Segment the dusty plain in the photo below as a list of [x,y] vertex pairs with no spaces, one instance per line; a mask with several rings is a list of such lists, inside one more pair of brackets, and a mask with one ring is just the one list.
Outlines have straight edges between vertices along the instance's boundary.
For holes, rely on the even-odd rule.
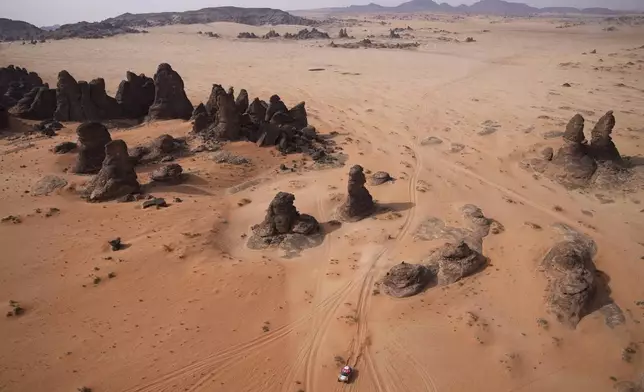
[[[238,40],[239,31],[267,32],[269,28],[222,23],[154,28],[149,33],[96,40],[64,40],[35,45],[0,44],[0,66],[15,64],[34,71],[53,86],[58,72],[64,68],[80,81],[103,77],[112,96],[127,70],[151,76],[159,63],[168,62],[183,78],[193,105],[206,100],[213,83],[247,89],[251,98],[279,94],[288,105],[306,100],[310,123],[323,133],[339,132],[335,139],[349,157],[343,169],[280,171],[279,166],[303,159],[296,155],[282,157],[273,149],[240,142],[224,147],[251,159],[251,166],[218,165],[205,154],[177,160],[191,176],[189,183],[154,190],[154,196],[183,199],[162,210],[143,209],[132,203],[86,203],[68,188],[44,197],[27,193],[43,175],[58,174],[79,185],[88,178],[62,172],[75,157],[50,153],[53,144],[74,139],[76,124],[67,124],[56,138],[4,139],[0,142],[0,216],[21,215],[22,224],[0,223],[0,305],[15,299],[26,309],[24,316],[0,319],[0,392],[67,392],[87,385],[93,392],[258,391],[275,392],[394,391],[611,391],[618,382],[638,379],[644,372],[644,308],[644,239],[644,189],[617,193],[571,190],[519,167],[525,151],[561,143],[544,137],[549,131],[562,131],[573,114],[580,113],[587,119],[587,131],[607,110],[614,110],[617,122],[613,138],[621,153],[641,165],[644,155],[644,27],[623,27],[609,33],[596,23],[559,29],[560,20],[437,16],[432,20],[373,20],[320,27],[334,36],[344,25],[357,39],[388,34],[389,28],[411,26],[415,50],[328,48],[329,41]],[[424,221],[433,216],[452,226],[463,226],[459,208],[472,203],[506,227],[503,233],[484,238],[483,253],[491,262],[483,271],[456,284],[432,288],[405,300],[374,294],[374,284],[394,263],[419,261],[445,240],[423,241],[414,234]],[[298,209],[328,223],[345,194],[348,168],[355,163],[373,172],[387,170],[396,181],[368,189],[379,203],[388,205],[392,212],[329,230],[323,244],[289,259],[282,250],[250,251],[243,236],[260,220],[276,191],[294,192]],[[562,326],[545,311],[544,298],[545,280],[538,263],[559,237],[552,224],[565,223],[594,238],[598,249],[594,264],[609,278],[612,299],[622,308],[627,322],[611,330],[598,310],[584,317],[575,330]],[[111,132],[132,146],[162,133],[184,137],[190,130],[189,122],[169,120]],[[336,383],[340,363],[354,364],[359,374],[351,385]],[[118,236],[130,247],[112,253],[107,241]],[[630,344],[640,347],[628,362],[621,357]],[[471,43],[438,40],[439,36],[477,39]],[[223,36],[216,40],[196,32],[210,30]],[[421,142],[430,135],[443,140],[439,145]],[[138,176],[143,181],[154,167],[142,167]],[[298,31],[297,26],[277,26],[277,32]],[[61,211],[46,218],[45,214],[53,206]]]

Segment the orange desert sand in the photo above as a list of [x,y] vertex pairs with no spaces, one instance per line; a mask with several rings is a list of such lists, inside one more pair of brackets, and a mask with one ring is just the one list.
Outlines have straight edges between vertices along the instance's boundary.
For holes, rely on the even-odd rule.
[[[305,100],[310,122],[322,133],[339,132],[335,139],[349,157],[344,167],[325,170],[279,171],[304,159],[299,155],[281,156],[276,150],[245,142],[227,143],[224,148],[251,159],[251,165],[234,166],[215,162],[205,153],[177,160],[191,177],[187,183],[152,190],[171,204],[167,209],[142,209],[139,203],[88,203],[72,190],[90,178],[62,171],[74,163],[74,155],[55,155],[49,150],[60,141],[75,141],[77,124],[67,122],[57,137],[3,138],[0,143],[0,216],[21,216],[21,224],[0,223],[0,304],[18,301],[26,313],[0,320],[0,390],[10,392],[69,392],[85,386],[94,392],[257,391],[304,392],[353,391],[523,391],[607,391],[643,376],[644,288],[644,190],[640,187],[628,193],[570,189],[519,166],[529,149],[560,146],[561,138],[543,138],[550,131],[561,131],[576,112],[586,117],[586,134],[605,112],[613,109],[617,122],[612,138],[622,154],[641,166],[644,153],[644,48],[644,27],[627,27],[608,33],[597,23],[556,30],[555,20],[439,17],[434,20],[393,20],[350,25],[347,32],[359,39],[409,25],[421,47],[411,50],[330,48],[327,41],[238,40],[238,32],[266,33],[270,28],[223,23],[152,28],[149,34],[125,35],[99,40],[64,40],[35,45],[1,44],[0,66],[15,64],[36,72],[53,87],[59,70],[66,69],[79,81],[103,77],[112,97],[127,70],[152,76],[158,64],[167,62],[181,75],[193,105],[206,101],[213,83],[247,89],[251,99],[278,94],[290,106]],[[465,226],[459,208],[474,203],[506,230],[483,239],[483,253],[490,261],[484,270],[451,285],[431,287],[414,297],[395,299],[378,292],[376,284],[394,264],[419,263],[446,239],[424,241],[416,235],[421,224],[433,216],[454,227]],[[600,310],[586,315],[574,329],[558,322],[545,305],[547,279],[538,266],[546,253],[562,237],[552,225],[562,222],[590,236],[597,244],[595,266],[609,278],[610,296],[624,313],[625,323],[609,329]],[[297,210],[315,216],[328,231],[323,243],[292,258],[279,249],[255,251],[245,247],[250,227],[262,221],[268,204],[278,191],[294,193]],[[388,171],[396,181],[368,188],[377,203],[390,207],[391,212],[330,228],[346,191],[349,168],[357,163],[371,172]],[[124,139],[131,147],[166,132],[178,138],[191,132],[190,122],[175,120],[110,130],[113,139]],[[26,192],[48,173],[64,177],[71,185],[45,197]],[[359,372],[352,384],[336,383],[338,370],[347,362]],[[461,43],[437,40],[440,29],[455,32]],[[130,247],[114,253],[107,242],[118,236]],[[155,166],[137,167],[139,180],[145,182]],[[337,38],[340,24],[319,27]],[[33,122],[11,119],[14,127],[28,128]],[[198,35],[198,31],[216,31],[220,40]],[[277,32],[298,31],[299,26],[277,26]],[[422,143],[428,137],[439,138],[443,143]],[[60,210],[47,218],[50,207]]]

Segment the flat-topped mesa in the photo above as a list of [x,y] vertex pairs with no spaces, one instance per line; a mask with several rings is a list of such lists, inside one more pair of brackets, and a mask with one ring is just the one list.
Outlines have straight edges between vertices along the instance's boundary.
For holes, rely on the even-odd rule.
[[78,127],[76,132],[78,136],[79,151],[73,172],[80,174],[93,174],[101,170],[102,164],[105,158],[105,146],[112,140],[109,132],[103,124],[96,122],[85,122]]
[[320,228],[319,224],[315,218],[306,214],[300,214],[294,205],[295,195],[284,192],[279,192],[270,203],[264,221],[260,224],[253,227],[254,234],[263,238],[291,234],[295,234],[310,235],[319,232]]
[[155,97],[155,89],[154,80],[143,74],[137,75],[129,71],[126,74],[126,80],[121,81],[115,97],[116,100],[122,108],[125,117],[133,119],[137,119],[145,117],[148,113],[150,107],[154,101]]
[[140,185],[138,182],[136,173],[128,155],[127,146],[125,142],[121,140],[115,140],[108,143],[105,147],[105,157],[100,170],[96,176],[91,180],[86,190],[90,200],[95,202],[111,200],[134,193],[140,192]]
[[599,162],[610,161],[618,163],[622,163],[622,158],[613,141],[611,135],[616,122],[612,111],[608,111],[604,116],[602,116],[593,129],[591,133],[591,137],[590,152],[593,158]]
[[338,211],[341,218],[345,220],[353,221],[360,220],[370,215],[375,209],[375,205],[372,197],[369,192],[365,187],[366,179],[363,168],[359,165],[355,165],[350,169],[347,189],[348,195],[346,201],[340,206]]
[[184,83],[180,75],[167,63],[163,63],[158,66],[156,74],[154,75],[155,95],[154,101],[150,108],[148,113],[149,119],[154,120],[183,119],[189,120],[193,111],[193,107],[186,94],[184,88]]

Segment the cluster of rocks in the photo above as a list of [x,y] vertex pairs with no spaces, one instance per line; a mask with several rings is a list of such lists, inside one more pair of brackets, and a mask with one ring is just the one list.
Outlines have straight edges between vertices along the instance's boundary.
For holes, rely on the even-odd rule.
[[135,147],[129,150],[129,155],[132,162],[135,165],[166,162],[172,161],[179,157],[186,156],[188,152],[188,146],[187,141],[183,138],[175,138],[168,134],[164,134],[155,138],[149,143]]
[[104,147],[104,159],[97,174],[90,181],[84,190],[85,195],[89,201],[96,202],[106,201],[116,199],[130,194],[140,193],[141,189],[134,166],[129,157],[126,143],[122,140],[114,140],[107,143]]
[[281,35],[274,30],[272,29],[262,37],[264,39],[279,38],[280,36]]
[[339,32],[338,38],[343,39],[354,39],[354,37],[350,36],[349,35],[346,28],[341,28]]
[[401,37],[397,32],[395,29],[391,29],[389,32],[388,38],[393,39],[400,39]]
[[317,220],[312,216],[305,214],[300,214],[294,205],[295,197],[293,194],[279,191],[271,202],[267,210],[264,220],[259,224],[252,227],[252,235],[248,241],[248,247],[252,249],[262,249],[273,246],[282,246],[298,248],[302,248],[316,245],[321,243],[322,238],[321,227]]
[[401,42],[393,44],[391,43],[387,43],[375,42],[367,38],[360,41],[346,43],[342,44],[338,44],[332,41],[328,46],[335,48],[341,48],[354,49],[363,48],[386,49],[405,49],[416,48],[420,46],[420,43],[416,42]]
[[370,215],[375,211],[376,207],[372,197],[369,192],[365,187],[366,179],[363,168],[359,165],[355,165],[350,169],[347,190],[347,197],[343,204],[338,207],[337,214],[340,219],[347,221],[358,221]]
[[261,38],[254,33],[250,32],[242,32],[238,34],[237,38],[242,39],[256,39]]
[[464,241],[454,243],[448,243],[437,249],[421,264],[415,264],[403,263],[393,266],[379,282],[380,289],[386,294],[398,298],[412,296],[418,294],[431,284],[448,285],[456,282],[479,271],[488,260],[477,251],[473,249]]
[[282,154],[299,153],[304,153],[310,156],[317,162],[332,159],[330,155],[333,151],[331,142],[320,137],[314,127],[308,125],[305,103],[302,102],[289,109],[278,95],[271,96],[268,103],[257,98],[249,103],[249,97],[247,91],[242,89],[236,99],[232,88],[227,91],[219,84],[215,84],[205,105],[201,104],[196,107],[192,114],[193,126],[193,133],[208,142],[247,140],[255,143],[259,146],[276,146]]
[[576,114],[569,122],[563,135],[563,144],[556,152],[551,148],[547,148],[541,151],[541,156],[524,162],[524,165],[557,181],[568,188],[577,188],[595,185],[609,187],[616,184],[623,183],[630,175],[624,161],[612,140],[611,134],[615,125],[615,118],[611,110],[600,119],[592,130],[590,144],[586,139],[584,133],[585,120],[580,114]]
[[212,32],[205,32],[199,31],[198,34],[203,35],[205,35],[211,38],[220,38],[220,35],[216,33]]
[[24,68],[8,65],[10,66],[0,68],[0,106],[1,106],[8,110],[18,103],[18,102],[25,94],[38,87],[44,86],[44,83],[37,73],[33,72],[30,72]]
[[287,33],[284,36],[284,38],[289,39],[303,40],[310,39],[330,39],[328,33],[320,31],[315,28],[309,30],[305,28],[305,29],[300,30],[297,34]]
[[[176,119],[190,119],[193,109],[192,105],[185,93],[183,80],[169,64],[160,64],[153,79],[145,76],[127,72],[126,79],[121,82],[115,97],[109,96],[106,92],[105,82],[101,77],[88,82],[78,81],[68,72],[64,70],[59,73],[56,89],[51,89],[44,85],[35,74],[29,76],[31,82],[12,82],[4,96],[18,99],[11,110],[12,114],[20,118],[39,120],[54,119],[60,121],[100,121],[118,119],[134,119],[139,120],[146,116],[151,120]],[[25,92],[33,83],[38,85]],[[24,75],[26,72],[17,72]]]

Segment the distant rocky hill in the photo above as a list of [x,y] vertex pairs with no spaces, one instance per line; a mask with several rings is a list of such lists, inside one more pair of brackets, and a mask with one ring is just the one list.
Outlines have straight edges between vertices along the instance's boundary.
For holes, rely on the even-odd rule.
[[9,41],[37,39],[95,38],[102,38],[122,34],[146,32],[142,28],[158,26],[181,24],[197,24],[217,22],[232,22],[250,25],[276,25],[280,24],[299,25],[314,25],[315,21],[292,15],[282,10],[265,8],[213,7],[194,11],[139,14],[132,14],[128,13],[99,22],[82,22],[63,25],[53,29],[41,29],[26,22],[7,19],[0,19],[0,40]]
[[558,7],[536,8],[523,3],[510,2],[502,0],[481,0],[469,6],[465,5],[454,7],[446,3],[438,3],[432,0],[412,0],[393,7],[385,7],[374,3],[364,6],[354,6],[322,9],[314,11],[323,11],[331,13],[363,13],[386,12],[399,12],[403,13],[420,12],[438,12],[453,13],[524,16],[543,14],[576,14],[599,15],[611,15],[624,13],[621,11],[617,11],[605,8],[590,8],[580,9],[572,7]]
[[43,30],[33,25],[23,21],[18,21],[4,18],[0,18],[0,40],[6,41],[10,41],[22,39],[38,39],[44,32]]

